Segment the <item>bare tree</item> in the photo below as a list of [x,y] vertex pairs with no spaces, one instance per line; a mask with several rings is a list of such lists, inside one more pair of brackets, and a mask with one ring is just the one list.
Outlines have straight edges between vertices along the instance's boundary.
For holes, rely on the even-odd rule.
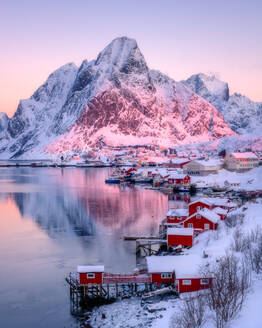
[[244,253],[248,262],[249,262],[252,269],[253,270],[258,274],[258,273],[262,272],[262,231],[260,227],[255,228],[257,229],[252,230],[250,234],[248,234],[245,238],[245,243],[246,245]]
[[231,228],[236,227],[238,225],[242,225],[243,223],[244,218],[244,214],[240,213],[242,214],[232,214],[228,215],[225,221],[226,225]]
[[181,307],[180,306],[180,311],[178,315],[176,315],[173,319],[173,328],[201,328],[205,324],[207,320],[206,311],[206,306],[207,300],[206,295],[197,294],[197,295],[184,301]]
[[[249,291],[251,282],[249,266],[247,264],[244,260],[239,261],[239,258],[232,254],[220,258],[218,262],[212,268],[214,278],[208,296],[208,305],[210,309],[214,314],[215,323],[217,328],[225,328],[230,322],[230,321],[237,317],[243,305],[243,303]],[[208,275],[211,275],[209,271]]]

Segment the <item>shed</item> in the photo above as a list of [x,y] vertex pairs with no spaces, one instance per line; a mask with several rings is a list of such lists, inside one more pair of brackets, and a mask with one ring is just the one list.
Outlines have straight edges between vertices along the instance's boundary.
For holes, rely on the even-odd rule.
[[148,272],[151,276],[151,281],[156,283],[163,284],[170,284],[175,283],[176,288],[179,293],[188,292],[192,292],[204,289],[210,288],[212,281],[212,277],[206,277],[200,274],[199,271],[200,267],[203,263],[204,259],[197,255],[182,255],[178,256],[151,256],[146,258],[148,270]]
[[192,228],[168,228],[167,231],[167,245],[170,246],[176,246],[180,245],[185,246],[193,246],[194,233],[194,229]]
[[189,175],[185,174],[180,174],[173,172],[171,172],[168,177],[167,180],[169,185],[189,185],[191,180]]
[[77,267],[77,271],[79,275],[79,283],[82,284],[102,284],[103,282],[104,265],[99,265],[97,266],[79,266]]

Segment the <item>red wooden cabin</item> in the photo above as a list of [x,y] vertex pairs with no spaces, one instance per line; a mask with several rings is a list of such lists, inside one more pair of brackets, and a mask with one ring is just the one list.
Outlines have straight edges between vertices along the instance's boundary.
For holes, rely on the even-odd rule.
[[103,280],[104,266],[100,265],[98,266],[79,266],[77,267],[77,271],[79,275],[79,284],[102,284],[103,282]]
[[212,201],[212,199],[208,198],[202,198],[190,203],[189,206],[189,216],[190,216],[198,211],[203,209],[206,208],[210,210],[211,210],[215,207]]
[[168,210],[167,214],[166,215],[166,219],[167,223],[180,223],[184,221],[188,216],[188,211],[187,209],[179,208],[177,209],[172,209]]
[[210,288],[212,283],[212,277],[206,277],[202,276],[199,272],[199,267],[202,263],[203,259],[199,256],[195,255],[182,255],[178,256],[151,256],[146,258],[147,264],[148,272],[151,277],[151,282],[161,284],[173,284],[176,286],[178,293],[189,292],[193,292],[198,291],[204,289]]
[[205,289],[210,288],[212,283],[212,278],[196,277],[193,276],[193,277],[189,275],[189,277],[177,278],[175,282],[176,286],[177,289],[179,293],[190,292],[194,292]]
[[170,246],[176,246],[180,245],[185,246],[193,246],[194,234],[194,229],[192,228],[168,228],[167,231],[167,245]]
[[191,180],[189,175],[177,174],[173,174],[171,173],[167,179],[169,185],[189,185]]
[[182,192],[181,193],[171,194],[168,195],[168,200],[171,201],[182,201],[186,203],[189,203],[190,201],[190,195],[188,193]]
[[212,211],[206,208],[205,208],[193,214],[187,219],[183,222],[184,227],[187,228],[194,228],[194,230],[217,230],[218,224],[218,223],[220,219],[219,215]]

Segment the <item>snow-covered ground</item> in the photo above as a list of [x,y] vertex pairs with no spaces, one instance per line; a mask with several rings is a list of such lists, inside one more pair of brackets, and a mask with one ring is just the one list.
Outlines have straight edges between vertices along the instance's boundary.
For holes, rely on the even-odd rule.
[[239,182],[239,186],[233,186],[229,188],[237,191],[238,190],[262,190],[262,165],[249,171],[241,173],[237,172],[231,172],[227,170],[223,169],[216,174],[211,174],[207,176],[203,177],[191,177],[192,182],[202,186],[209,185],[213,185],[211,186],[217,185],[221,187],[225,187],[225,181],[235,184]]
[[[167,298],[149,305],[141,306],[139,297],[125,300],[118,301],[110,305],[101,306],[93,311],[89,322],[92,327],[124,327],[129,328],[133,327],[172,328],[172,322],[176,321],[176,316],[179,312],[183,300],[172,298]],[[228,227],[225,222],[220,222],[219,227],[217,231],[211,231],[200,234],[195,241],[195,245],[190,249],[186,251],[189,266],[192,264],[189,258],[199,256],[199,267],[206,263],[214,262],[218,258],[225,255],[228,251],[232,251],[232,246],[236,229],[240,229],[244,235],[249,233],[258,227],[262,228],[262,198],[248,202],[229,213],[243,215],[243,220],[238,223],[236,227]],[[251,291],[246,301],[238,318],[230,324],[232,328],[258,328],[262,327],[261,305],[262,285],[262,275],[257,275],[252,272],[252,286]],[[219,174],[206,177],[199,177],[196,179],[203,179],[207,182],[212,182],[215,178],[220,182],[225,179],[232,180],[232,176],[240,180],[242,189],[262,189],[262,166],[245,173],[233,173],[222,170]],[[210,319],[203,328],[212,328],[216,326]],[[204,252],[208,257],[204,259],[202,255]]]

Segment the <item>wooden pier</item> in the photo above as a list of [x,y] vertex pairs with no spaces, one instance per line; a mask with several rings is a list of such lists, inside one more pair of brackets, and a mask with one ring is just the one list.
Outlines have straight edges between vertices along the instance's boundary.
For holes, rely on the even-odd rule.
[[94,306],[111,303],[118,298],[128,298],[134,296],[142,296],[160,289],[164,287],[156,283],[151,283],[151,277],[147,273],[141,274],[118,274],[104,273],[103,278],[103,284],[80,284],[76,273],[70,273],[66,280],[70,288],[70,310],[72,315],[81,316],[85,310],[90,309]]
[[135,241],[136,243],[136,255],[142,257],[150,256],[153,255],[157,254],[162,244],[167,244],[166,236],[162,234],[159,234],[159,236],[124,236],[124,240],[129,241]]

